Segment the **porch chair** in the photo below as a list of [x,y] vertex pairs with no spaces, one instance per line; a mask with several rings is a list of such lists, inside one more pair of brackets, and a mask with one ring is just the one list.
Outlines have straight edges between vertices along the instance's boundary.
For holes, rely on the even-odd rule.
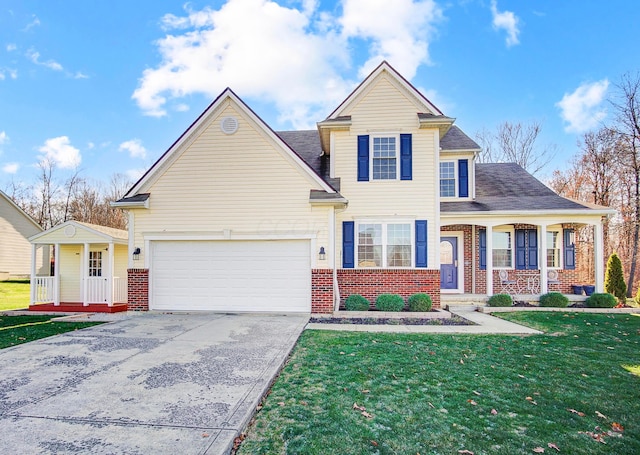
[[499,276],[501,284],[501,293],[507,294],[513,297],[518,293],[517,288],[517,281],[509,279],[508,270],[499,270]]

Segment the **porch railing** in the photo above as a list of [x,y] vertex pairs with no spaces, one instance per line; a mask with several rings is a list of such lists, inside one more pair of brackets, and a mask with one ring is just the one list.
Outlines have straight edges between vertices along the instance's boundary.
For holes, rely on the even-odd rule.
[[53,303],[55,299],[55,277],[36,277],[35,281],[34,304],[43,303]]
[[88,304],[97,303],[106,303],[108,300],[108,279],[104,277],[87,277],[87,296],[86,301]]
[[113,279],[113,303],[127,303],[127,278],[115,277]]

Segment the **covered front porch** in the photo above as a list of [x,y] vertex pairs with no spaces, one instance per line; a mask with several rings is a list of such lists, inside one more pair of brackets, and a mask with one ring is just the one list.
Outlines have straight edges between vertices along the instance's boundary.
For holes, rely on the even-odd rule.
[[[127,231],[73,221],[69,221],[30,238],[32,249],[31,295],[30,311],[88,312],[118,312],[127,310],[127,277],[128,235]],[[36,258],[48,256],[40,254],[40,250],[48,250],[52,259],[48,266],[38,265]]]

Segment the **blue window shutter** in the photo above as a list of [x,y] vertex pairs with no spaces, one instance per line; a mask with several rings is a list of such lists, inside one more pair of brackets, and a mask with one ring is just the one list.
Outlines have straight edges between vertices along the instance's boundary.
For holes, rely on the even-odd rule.
[[564,264],[564,268],[568,270],[575,270],[575,244],[571,243],[571,239],[573,231],[572,229],[564,229],[563,234]]
[[527,247],[528,251],[527,268],[530,270],[538,270],[538,257],[537,234],[537,229],[531,229],[527,231],[528,243]]
[[401,164],[400,179],[403,180],[412,180],[412,134],[400,134],[400,166]]
[[344,221],[343,224],[343,268],[354,268],[355,245],[354,242],[354,221]]
[[415,240],[416,254],[415,267],[427,268],[427,220],[415,220]]
[[526,269],[527,264],[526,259],[526,230],[518,229],[515,232],[516,261],[515,268],[518,270],[522,270]]
[[458,181],[459,186],[458,193],[459,197],[469,197],[469,187],[468,164],[468,159],[458,160],[458,173],[459,183]]
[[486,270],[486,258],[487,250],[486,252],[487,247],[486,242],[486,230],[479,230],[479,264],[480,270]]
[[358,136],[357,155],[358,181],[369,181],[369,135],[362,135]]

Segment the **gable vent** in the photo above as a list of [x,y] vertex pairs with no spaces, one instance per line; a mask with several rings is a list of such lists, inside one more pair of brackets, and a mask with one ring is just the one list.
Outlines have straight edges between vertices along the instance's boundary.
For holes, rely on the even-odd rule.
[[220,125],[221,129],[225,134],[229,134],[229,135],[233,134],[237,131],[238,127],[238,120],[234,117],[232,117],[228,116],[230,117],[225,117],[221,120]]

